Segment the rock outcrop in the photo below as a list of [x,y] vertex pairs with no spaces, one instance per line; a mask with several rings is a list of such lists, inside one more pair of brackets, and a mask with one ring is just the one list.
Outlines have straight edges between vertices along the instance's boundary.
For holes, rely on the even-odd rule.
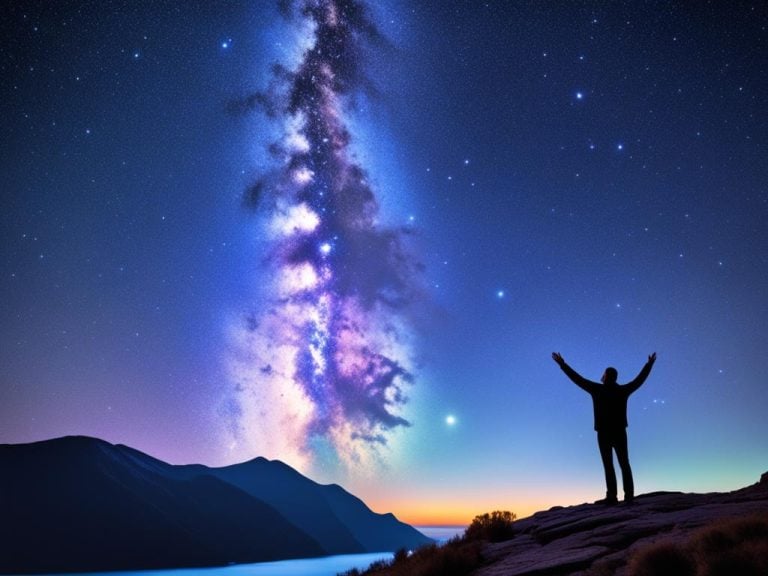
[[[649,493],[636,498],[634,504],[610,506],[590,504],[553,508],[515,522],[516,535],[509,541],[484,546],[483,554],[488,564],[474,573],[478,576],[510,576],[623,575],[628,572],[627,563],[633,555],[650,546],[663,544],[684,547],[695,532],[716,522],[732,518],[762,517],[768,527],[768,472],[756,484],[733,492],[704,494],[665,492]],[[768,549],[766,542],[761,541],[761,550]]]

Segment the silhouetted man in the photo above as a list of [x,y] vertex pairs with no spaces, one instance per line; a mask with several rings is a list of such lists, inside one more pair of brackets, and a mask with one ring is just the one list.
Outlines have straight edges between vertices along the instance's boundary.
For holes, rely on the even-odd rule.
[[594,428],[597,432],[598,444],[604,469],[607,489],[606,496],[600,503],[617,504],[617,485],[613,459],[614,450],[622,472],[625,502],[630,503],[634,497],[634,487],[632,473],[629,461],[626,429],[628,425],[627,418],[627,403],[629,396],[639,388],[647,378],[656,359],[656,352],[648,356],[648,361],[634,380],[625,385],[618,385],[617,380],[617,370],[611,367],[607,367],[601,379],[602,385],[585,379],[569,366],[558,352],[551,356],[568,377],[577,385],[591,395],[594,409]]

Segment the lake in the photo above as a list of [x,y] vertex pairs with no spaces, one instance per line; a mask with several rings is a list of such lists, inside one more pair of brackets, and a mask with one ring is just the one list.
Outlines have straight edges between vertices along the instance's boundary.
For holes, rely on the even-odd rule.
[[[80,574],[63,574],[59,576],[335,576],[353,568],[364,569],[377,560],[393,558],[392,553],[370,553],[332,556],[317,558],[246,564],[241,564],[223,567],[199,568],[186,568],[167,570],[153,570],[110,572],[92,572]],[[417,530],[439,542],[444,542],[456,535],[463,533],[464,526],[449,527],[441,526],[418,526]]]
[[415,526],[415,528],[428,537],[433,539],[440,543],[444,543],[455,536],[463,534],[467,526]]
[[234,565],[222,567],[129,571],[98,572],[58,574],[49,574],[44,576],[335,576],[353,568],[365,569],[374,561],[392,558],[392,553],[374,553],[331,556],[318,558]]

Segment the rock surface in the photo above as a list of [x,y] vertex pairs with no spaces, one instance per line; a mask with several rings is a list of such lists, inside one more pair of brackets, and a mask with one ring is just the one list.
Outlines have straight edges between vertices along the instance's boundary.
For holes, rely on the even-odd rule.
[[637,497],[632,505],[607,506],[598,504],[585,504],[568,507],[556,507],[515,522],[516,536],[505,542],[485,545],[483,553],[490,563],[473,574],[477,576],[556,576],[598,574],[626,575],[626,563],[634,552],[656,542],[683,543],[698,529],[715,521],[729,518],[761,515],[768,518],[768,473],[762,475],[759,483],[733,492],[701,494],[669,492],[656,492]]

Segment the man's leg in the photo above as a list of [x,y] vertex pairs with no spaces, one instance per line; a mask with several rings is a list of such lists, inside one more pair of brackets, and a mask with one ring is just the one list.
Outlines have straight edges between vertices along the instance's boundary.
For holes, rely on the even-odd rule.
[[625,501],[631,501],[634,497],[634,488],[632,472],[629,461],[628,452],[628,445],[626,429],[624,429],[614,435],[614,447],[622,474],[623,486]]
[[606,486],[606,502],[616,501],[617,497],[617,485],[612,453],[613,445],[611,435],[604,432],[598,431],[597,435],[600,453],[605,474]]

